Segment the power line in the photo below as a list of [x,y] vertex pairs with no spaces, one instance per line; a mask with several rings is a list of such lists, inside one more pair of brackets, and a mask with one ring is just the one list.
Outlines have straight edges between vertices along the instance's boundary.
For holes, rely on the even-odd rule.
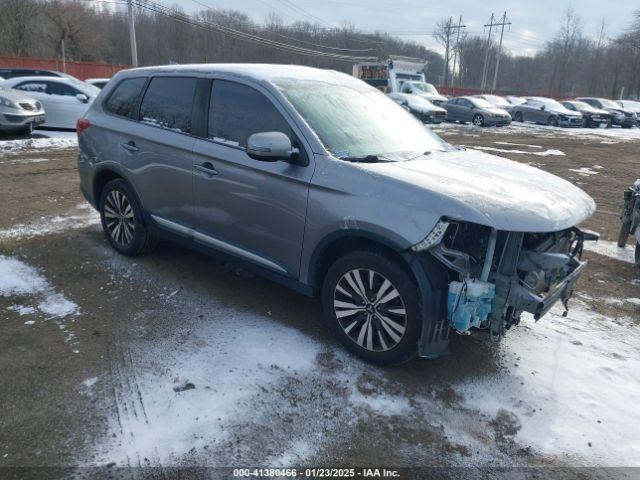
[[[377,48],[356,49],[336,47],[310,42],[285,35],[273,31],[269,31],[269,33],[285,39],[293,40],[293,41],[317,47],[338,51],[353,52],[373,52],[377,51]],[[209,9],[213,8],[205,4],[199,0],[193,0],[191,1],[203,7]]]
[[203,20],[198,21],[181,12],[176,11],[151,0],[131,0],[139,7],[173,19],[205,30],[218,32],[240,40],[250,41],[276,49],[306,55],[324,57],[337,60],[353,62],[377,60],[377,57],[352,56],[320,51],[301,47],[264,38],[257,35],[244,32],[209,21]]

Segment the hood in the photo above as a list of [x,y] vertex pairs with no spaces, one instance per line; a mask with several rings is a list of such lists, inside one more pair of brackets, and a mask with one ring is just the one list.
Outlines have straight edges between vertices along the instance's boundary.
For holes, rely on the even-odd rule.
[[436,213],[453,219],[487,225],[499,230],[529,232],[549,232],[562,230],[577,225],[592,215],[596,207],[592,198],[573,184],[547,172],[513,161],[474,150],[460,150],[447,152],[434,152],[418,159],[400,162],[361,164],[367,169],[416,187],[416,195],[424,196],[424,205]]
[[430,101],[437,101],[444,102],[448,101],[448,98],[442,95],[438,94],[421,93],[417,95],[419,95],[425,98]]
[[446,112],[446,110],[442,108],[435,105],[424,102],[419,101],[415,101],[408,99],[407,103],[410,108],[414,110],[418,111],[422,113],[428,114],[436,112]]
[[605,109],[601,109],[593,107],[591,109],[585,110],[581,110],[581,113],[587,115],[608,115],[611,113]]
[[565,115],[571,117],[576,117],[581,116],[583,115],[579,112],[573,111],[566,108],[558,109],[560,108],[556,109],[549,109],[547,110],[548,112],[557,114],[561,115]]
[[21,102],[29,102],[31,103],[36,101],[35,99],[26,95],[22,92],[18,90],[11,89],[3,87],[0,87],[0,96],[16,103]]
[[506,116],[510,116],[509,112],[502,108],[498,107],[494,107],[492,108],[483,108],[484,111],[493,114]]

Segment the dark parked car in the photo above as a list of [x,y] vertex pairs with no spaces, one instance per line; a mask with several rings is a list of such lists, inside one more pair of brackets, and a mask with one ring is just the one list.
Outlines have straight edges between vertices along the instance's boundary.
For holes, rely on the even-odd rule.
[[605,110],[596,108],[588,104],[588,103],[575,100],[562,101],[562,105],[566,107],[567,109],[581,113],[583,116],[583,127],[598,127],[602,128],[610,126],[611,120],[611,116],[609,112]]
[[509,113],[503,109],[497,107],[485,100],[477,97],[466,96],[464,97],[456,97],[449,100],[444,106],[447,111],[447,121],[471,122],[475,126],[503,126],[511,124],[511,117]]
[[78,166],[82,194],[99,210],[106,239],[122,255],[137,255],[151,251],[158,238],[166,238],[232,259],[305,294],[320,296],[327,324],[350,351],[369,361],[384,364],[403,363],[418,354],[432,358],[445,351],[451,329],[463,333],[478,328],[488,330],[497,339],[527,311],[540,319],[558,301],[566,304],[586,264],[579,259],[588,234],[576,227],[595,212],[594,200],[572,183],[533,167],[477,151],[460,149],[447,144],[397,103],[364,82],[342,73],[292,65],[235,64],[152,67],[118,72],[78,121]]
[[637,120],[637,125],[640,126],[640,101],[628,100],[619,100],[615,102],[626,110],[631,111],[636,114]]
[[530,122],[552,126],[571,127],[583,127],[583,118],[580,113],[568,109],[555,100],[544,97],[528,97],[525,103],[514,106],[512,110],[513,119],[518,122]]
[[426,123],[434,123],[438,124],[443,122],[446,117],[446,110],[435,105],[424,97],[420,95],[399,93],[391,93],[387,95],[396,102],[404,107],[420,120]]
[[513,107],[513,104],[509,102],[506,98],[498,95],[488,94],[484,94],[480,95],[475,95],[476,98],[481,98],[485,100],[498,108],[502,109],[510,113]]
[[611,115],[611,124],[623,127],[624,128],[630,128],[637,124],[637,116],[633,111],[625,109],[615,102],[609,99],[590,97],[580,97],[575,99],[584,102],[596,108],[608,111]]
[[35,69],[23,68],[0,68],[0,76],[4,79],[8,79],[18,77],[36,76],[55,77],[69,77],[66,74],[59,72],[48,70]]

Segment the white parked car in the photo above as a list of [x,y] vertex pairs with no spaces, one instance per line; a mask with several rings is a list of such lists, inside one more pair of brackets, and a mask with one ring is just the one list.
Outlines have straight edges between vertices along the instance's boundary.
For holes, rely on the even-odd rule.
[[99,88],[81,81],[65,77],[17,77],[0,82],[0,87],[10,88],[24,92],[29,96],[40,102],[46,112],[46,121],[40,126],[58,128],[75,129],[77,119],[83,116],[90,104],[100,92]]
[[0,131],[7,132],[31,133],[35,127],[41,124],[45,121],[45,112],[40,102],[22,92],[10,89],[0,88]]
[[412,114],[425,123],[440,123],[444,121],[446,117],[446,110],[435,105],[424,97],[420,95],[400,93],[391,93],[387,95],[394,100],[394,101],[408,109]]
[[103,89],[105,85],[109,82],[110,78],[90,78],[85,80],[85,82],[95,86],[100,89]]

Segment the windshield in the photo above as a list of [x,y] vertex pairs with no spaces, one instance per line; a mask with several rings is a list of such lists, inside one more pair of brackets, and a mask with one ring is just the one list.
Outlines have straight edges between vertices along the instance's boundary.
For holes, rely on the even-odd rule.
[[95,86],[82,81],[69,79],[69,82],[77,88],[82,91],[89,96],[94,97],[99,94],[101,90]]
[[547,109],[560,110],[566,110],[566,109],[562,104],[555,100],[548,98],[546,98],[532,97],[531,100],[541,102]]
[[496,106],[508,106],[510,105],[508,101],[507,102],[504,98],[494,95],[485,95],[484,98],[485,99],[490,103]]
[[471,103],[475,106],[479,108],[485,108],[494,109],[495,105],[482,98],[470,98]]
[[439,94],[437,90],[432,84],[423,82],[410,82],[412,86],[416,87],[419,90],[425,93],[437,95]]
[[604,108],[608,108],[619,109],[620,107],[619,105],[612,101],[607,99],[598,99],[601,104]]
[[574,106],[576,109],[581,110],[594,110],[594,108],[590,105],[585,102],[577,101],[574,101],[570,102],[566,102]]
[[637,109],[639,109],[640,107],[640,102],[636,101],[625,100],[617,102],[624,108]]
[[437,150],[443,151],[447,149],[447,144],[434,134],[418,120],[388,97],[372,88],[353,84],[330,84],[318,81],[275,82],[286,97],[315,132],[329,152],[338,157],[364,157],[371,155],[386,157],[385,160],[407,158],[430,151]]
[[526,101],[526,99],[521,97],[517,97],[511,96],[506,99],[513,105],[520,105],[525,103]]

